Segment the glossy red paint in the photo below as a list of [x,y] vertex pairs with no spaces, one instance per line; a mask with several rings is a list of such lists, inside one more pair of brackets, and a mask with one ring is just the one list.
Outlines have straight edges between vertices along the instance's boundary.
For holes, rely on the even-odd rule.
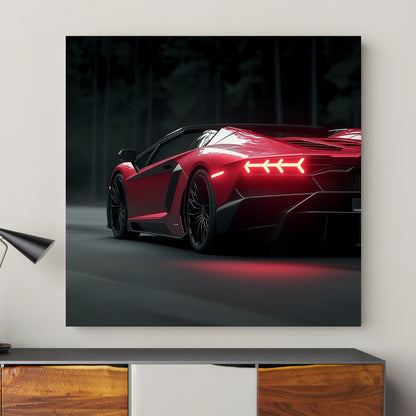
[[118,173],[122,174],[123,178],[127,178],[136,173],[136,171],[133,166],[130,162],[124,162],[117,165],[112,174],[110,181],[110,187],[113,180],[114,176]]
[[224,171],[220,171],[220,172],[215,173],[211,175],[211,178],[215,178],[224,174]]
[[[171,176],[168,172],[163,172],[159,174],[150,176],[140,176],[134,175],[127,180],[126,187],[128,198],[128,207],[129,217],[135,217],[157,213],[165,210],[165,197]],[[137,195],[141,195],[141,198],[133,197]]]
[[168,212],[159,212],[161,213],[157,213],[140,216],[136,217],[130,218],[131,221],[135,221],[152,220],[158,220],[163,218],[166,217],[167,213]]
[[[111,178],[117,173],[122,174],[125,183],[128,212],[128,220],[132,223],[143,221],[150,223],[164,224],[165,229],[156,233],[178,237],[184,237],[187,231],[183,221],[184,201],[187,197],[188,186],[192,177],[197,170],[204,169],[209,172],[217,209],[224,207],[244,190],[246,197],[261,196],[261,192],[251,192],[249,188],[258,186],[263,189],[255,179],[268,177],[276,179],[276,183],[267,183],[267,196],[280,194],[283,188],[286,195],[291,192],[307,196],[316,191],[321,191],[313,180],[315,174],[325,171],[360,168],[361,164],[361,151],[360,130],[354,129],[342,130],[326,137],[307,137],[300,136],[272,137],[245,129],[230,126],[222,128],[206,146],[194,148],[149,165],[138,170],[129,162],[120,163],[115,169]],[[293,192],[287,180],[287,186],[278,181],[279,176],[294,178]],[[262,210],[257,217],[263,218]],[[251,216],[256,217],[257,212],[252,212]],[[263,175],[257,175],[261,169]]]

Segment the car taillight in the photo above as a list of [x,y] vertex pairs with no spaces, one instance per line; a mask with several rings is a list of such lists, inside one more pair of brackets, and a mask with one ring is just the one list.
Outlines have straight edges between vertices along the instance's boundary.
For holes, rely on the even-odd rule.
[[259,169],[263,169],[267,173],[277,173],[284,174],[287,170],[291,173],[295,173],[299,172],[304,175],[305,171],[302,165],[305,159],[306,158],[301,158],[295,161],[282,158],[277,161],[271,161],[268,159],[263,162],[259,162],[247,161],[244,166],[247,173],[251,173]]

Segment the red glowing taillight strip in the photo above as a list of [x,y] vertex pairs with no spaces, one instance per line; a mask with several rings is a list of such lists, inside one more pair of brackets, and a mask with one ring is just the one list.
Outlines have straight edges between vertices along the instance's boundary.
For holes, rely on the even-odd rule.
[[220,176],[224,174],[224,171],[219,171],[221,172],[218,172],[214,174],[211,175],[211,178],[214,178]]
[[270,173],[270,168],[273,167],[277,168],[280,173],[284,173],[284,167],[294,167],[298,169],[301,174],[305,173],[304,168],[303,170],[302,163],[306,159],[302,158],[297,162],[284,162],[284,159],[280,159],[277,163],[272,163],[268,160],[262,163],[254,163],[247,161],[244,167],[248,174],[251,172],[250,168],[259,167],[264,169],[266,173]]

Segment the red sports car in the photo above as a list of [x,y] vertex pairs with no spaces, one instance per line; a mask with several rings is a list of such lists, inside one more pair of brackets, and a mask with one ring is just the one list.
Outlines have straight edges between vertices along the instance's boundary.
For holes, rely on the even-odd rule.
[[179,128],[137,156],[135,150],[120,150],[119,157],[123,162],[114,169],[110,182],[107,209],[107,223],[116,238],[126,238],[132,233],[147,233],[188,239],[194,250],[204,253],[213,247],[216,237],[225,234],[240,234],[247,239],[258,238],[265,241],[278,239],[288,243],[336,242],[351,245],[360,244],[361,190],[361,129],[328,130],[321,127],[266,125],[204,125]]

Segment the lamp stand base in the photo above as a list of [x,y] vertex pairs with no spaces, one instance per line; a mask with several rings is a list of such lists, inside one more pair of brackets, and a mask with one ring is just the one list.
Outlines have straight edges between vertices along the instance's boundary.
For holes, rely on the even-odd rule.
[[11,346],[11,344],[4,343],[0,343],[0,354],[5,353],[6,353],[10,350]]

